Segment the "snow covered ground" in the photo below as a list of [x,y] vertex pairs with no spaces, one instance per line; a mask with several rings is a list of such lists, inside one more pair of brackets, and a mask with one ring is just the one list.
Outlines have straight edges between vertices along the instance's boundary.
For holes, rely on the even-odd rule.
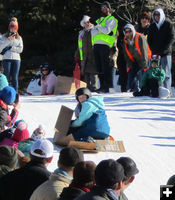
[[[115,93],[111,94],[105,94],[104,97],[106,111],[111,129],[111,135],[117,140],[122,140],[124,144],[126,151],[125,153],[115,153],[103,152],[95,154],[85,154],[85,160],[93,160],[97,165],[101,160],[110,158],[117,159],[122,156],[128,156],[134,159],[140,171],[136,176],[135,181],[130,185],[126,191],[126,194],[130,200],[159,200],[160,196],[160,185],[164,185],[172,174],[175,174],[175,97],[167,99],[155,99],[148,97],[132,97],[132,93]],[[64,105],[73,109],[76,107],[76,101],[73,95],[60,95],[56,96],[22,96],[21,99],[22,104],[19,116],[19,119],[24,119],[28,124],[30,134],[39,124],[43,125],[47,133],[46,137],[52,140],[54,135],[54,128],[61,106]],[[52,162],[47,168],[51,171],[57,168],[57,161],[59,153],[59,149],[55,146],[54,154],[54,158]],[[94,93],[93,95],[98,95]]]

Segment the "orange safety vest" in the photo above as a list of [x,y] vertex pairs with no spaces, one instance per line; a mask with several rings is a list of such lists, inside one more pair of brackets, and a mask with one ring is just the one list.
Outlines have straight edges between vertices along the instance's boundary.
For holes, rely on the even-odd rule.
[[[142,56],[142,55],[139,45],[139,39],[140,35],[144,35],[143,34],[136,32],[135,37],[135,46],[140,56]],[[125,49],[127,54],[130,59],[130,61],[131,59],[133,63],[135,60],[133,56],[129,51],[127,47],[126,39],[124,39]],[[152,55],[151,49],[150,48],[148,44],[148,59],[150,59]]]

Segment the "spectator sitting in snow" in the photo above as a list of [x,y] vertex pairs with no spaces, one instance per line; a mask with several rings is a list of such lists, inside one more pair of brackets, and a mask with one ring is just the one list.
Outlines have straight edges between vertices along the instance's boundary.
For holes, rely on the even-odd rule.
[[0,178],[6,174],[11,171],[16,167],[18,154],[17,153],[15,149],[16,148],[5,146],[0,146]]
[[53,157],[53,145],[50,141],[45,139],[40,139],[42,140],[37,140],[32,146],[32,148],[30,152],[31,157],[31,161],[28,163],[23,167],[10,172],[2,177],[1,176],[0,183],[0,199],[3,200],[8,199],[29,200],[31,195],[35,189],[49,178],[50,174],[50,173],[46,168],[51,161]]
[[[19,112],[18,110],[20,107],[20,102],[17,98],[17,96],[16,92],[14,88],[10,86],[6,86],[0,93],[0,133],[6,127],[4,126],[12,127],[14,124],[17,118]],[[9,116],[8,105],[11,105],[15,108],[13,108],[11,113]]]
[[35,190],[30,198],[30,200],[56,200],[60,195],[64,187],[68,187],[72,180],[73,174],[73,170],[76,164],[84,160],[84,158],[83,153],[79,150],[75,148],[71,147],[64,147],[60,152],[58,163],[58,167],[51,175],[48,181],[45,182],[41,185]]
[[18,148],[25,156],[29,157],[29,153],[34,142],[39,139],[43,139],[45,136],[45,132],[42,126],[40,124],[39,127],[33,131],[33,132],[30,138],[28,138],[19,142],[18,147]]
[[125,175],[123,180],[122,183],[122,188],[120,192],[119,200],[128,200],[128,199],[124,193],[123,191],[134,181],[135,177],[135,175],[140,171],[137,168],[136,164],[131,158],[127,157],[120,157],[120,158],[116,160],[119,163],[123,166],[124,170],[124,175]]
[[78,163],[77,163],[73,171],[73,178],[72,182],[69,186],[69,187],[64,188],[60,196],[59,200],[72,200],[81,195],[87,193],[85,192],[90,192],[90,190],[95,184],[95,170],[96,166],[94,162],[92,161],[83,161]]
[[0,145],[4,145],[11,146],[17,148],[18,148],[18,143],[21,141],[29,138],[29,132],[27,128],[27,124],[22,120],[17,120],[19,121],[16,121],[14,126],[12,128],[8,129],[7,129],[4,131],[0,133]]
[[75,140],[83,141],[87,141],[90,137],[96,139],[104,139],[109,137],[110,129],[105,112],[104,107],[103,96],[91,97],[91,93],[89,89],[87,88],[81,88],[76,91],[75,95],[78,102],[78,104],[76,108],[75,109],[75,114],[77,118],[77,119],[73,120],[69,130],[67,134],[72,133]]
[[40,65],[41,75],[41,83],[42,95],[49,95],[54,93],[54,89],[57,79],[56,75],[53,72],[53,70],[52,72],[48,63],[44,63],[46,64],[42,64]]
[[144,96],[159,97],[159,86],[162,85],[162,84],[165,79],[165,71],[161,68],[159,64],[160,62],[160,57],[157,55],[153,55],[151,59],[151,65],[149,69],[148,70],[144,72],[141,82],[141,90],[138,92],[134,92],[133,95],[136,96]]
[[3,74],[4,70],[3,66],[2,65],[0,61],[0,91],[2,91],[2,89],[9,85],[8,82],[8,81],[5,75]]

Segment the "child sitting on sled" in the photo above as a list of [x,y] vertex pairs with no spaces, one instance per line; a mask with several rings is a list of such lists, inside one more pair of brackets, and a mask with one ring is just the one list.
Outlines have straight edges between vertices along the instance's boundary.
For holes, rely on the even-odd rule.
[[151,63],[151,64],[150,68],[146,71],[144,73],[141,82],[141,89],[139,92],[135,92],[134,91],[133,96],[144,96],[159,97],[159,85],[160,87],[165,79],[165,72],[161,67],[159,64],[160,62],[160,56],[156,55],[153,55],[150,61]]
[[105,139],[109,137],[110,129],[105,112],[104,107],[104,103],[103,98],[102,96],[92,97],[91,94],[90,90],[87,88],[81,88],[76,91],[75,96],[78,102],[78,103],[75,109],[75,113],[76,119],[72,121],[68,134],[71,132],[75,140],[80,141],[87,141],[90,139],[88,138],[95,139]]
[[41,83],[42,95],[49,95],[54,93],[54,89],[56,84],[57,78],[56,76],[51,69],[48,63],[45,63],[40,66],[41,76]]

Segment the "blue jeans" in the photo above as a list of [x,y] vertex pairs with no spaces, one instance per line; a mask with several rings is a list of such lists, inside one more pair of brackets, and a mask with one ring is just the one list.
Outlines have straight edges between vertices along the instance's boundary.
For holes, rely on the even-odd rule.
[[131,68],[128,73],[127,87],[127,91],[136,92],[140,91],[140,82],[142,78],[143,74],[143,70],[142,69],[138,70],[138,71],[132,68]]
[[[4,73],[6,76],[9,83],[9,84],[13,86],[17,93],[18,91],[18,78],[20,67],[21,61],[19,60],[15,60],[5,59],[7,60],[3,60]],[[10,83],[11,77],[12,79],[11,84]]]
[[172,61],[172,57],[171,55],[168,55],[161,57],[160,63],[161,67],[165,70],[165,81],[163,82],[163,86],[171,91],[172,76],[171,73]]

